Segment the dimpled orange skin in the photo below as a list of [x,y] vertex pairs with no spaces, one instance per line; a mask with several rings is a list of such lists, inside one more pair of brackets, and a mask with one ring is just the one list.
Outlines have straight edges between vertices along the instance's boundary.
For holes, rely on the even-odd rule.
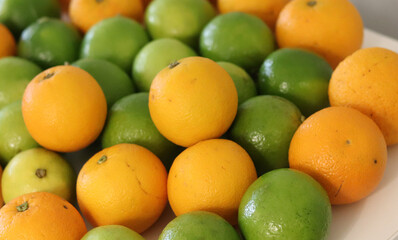
[[363,40],[363,24],[361,16],[355,7],[347,0],[294,0],[287,4],[280,14],[276,26],[276,36],[278,44],[281,48],[303,48],[317,53],[324,57],[329,63],[334,68],[346,57],[361,48]]
[[333,74],[329,86],[329,99],[332,106],[348,106],[357,109],[374,120],[383,133],[388,146],[398,143],[398,54],[389,50],[381,48],[368,48],[359,50],[344,60],[337,68]]
[[237,224],[237,220],[238,208],[242,197],[247,189],[257,178],[257,174],[252,160],[246,151],[236,143],[232,141],[223,139],[213,139],[200,142],[182,152],[175,160],[170,170],[168,180],[168,190],[169,202],[176,216],[193,211],[209,211],[218,214],[234,225]]
[[73,24],[79,28],[84,33],[88,31],[92,26],[104,19],[120,15],[140,21],[142,20],[144,8],[143,4],[141,0],[71,0],[69,8],[69,15]]
[[237,12],[235,11],[243,12],[254,15],[260,18],[273,30],[275,29],[275,25],[280,12],[283,8],[290,0],[248,0],[244,1],[240,0],[218,0],[218,8],[220,13]]
[[[114,225],[122,225],[128,227],[137,232],[140,233],[149,228],[159,217],[163,211],[167,202],[167,173],[165,168],[159,159],[152,153],[148,150],[140,146],[133,144],[120,144],[107,148],[96,154],[84,165],[79,174],[77,182],[77,197],[79,206],[83,214],[86,218],[93,226]],[[104,156],[106,156],[106,161],[100,164],[97,162]]]
[[158,130],[168,139],[175,144],[186,147],[191,146],[200,141],[220,137],[226,132],[232,123],[237,112],[238,100],[237,91],[233,81],[227,72],[223,68],[213,61],[209,59],[201,57],[189,57],[178,61],[173,67],[169,66],[162,70],[155,78],[152,83],[149,94],[149,106],[151,117]]
[[[53,194],[44,192],[37,192],[23,195],[12,200],[0,209],[0,239],[9,240],[47,240],[51,239],[64,240],[80,240],[86,234],[87,230],[83,219],[75,208],[67,201]],[[23,212],[18,212],[17,207],[25,202],[28,202],[28,209]]]
[[80,150],[86,147],[90,144],[98,137],[102,130],[106,119],[107,109],[106,100],[102,89],[93,77],[85,71],[79,68],[71,66],[58,66],[46,70],[35,77],[28,85],[24,93],[22,103],[22,110],[24,121],[29,132],[34,139],[42,146],[50,150],[61,152],[71,152]]
[[289,153],[289,161],[290,167],[304,172],[310,175],[318,181],[328,193],[331,203],[335,205],[340,204],[346,204],[358,201],[369,195],[378,185],[382,178],[385,170],[387,158],[387,149],[385,141],[381,132],[375,123],[365,115],[354,109],[345,107],[329,107],[314,114],[304,121],[295,134],[291,142]]
[[13,36],[9,30],[6,26],[0,23],[0,58],[11,56],[15,55],[16,51],[16,44],[15,40]]

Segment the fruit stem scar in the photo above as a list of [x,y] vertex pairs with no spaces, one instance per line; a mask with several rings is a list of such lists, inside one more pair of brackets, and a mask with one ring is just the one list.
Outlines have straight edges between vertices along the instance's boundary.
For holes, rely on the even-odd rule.
[[46,80],[54,76],[56,74],[52,72],[47,74],[43,77],[42,81]]
[[308,1],[307,4],[308,6],[312,7],[316,5],[317,3],[317,1]]
[[40,168],[36,170],[35,174],[38,178],[42,178],[46,176],[46,169],[42,169]]
[[168,69],[173,69],[174,68],[180,64],[181,63],[177,61],[173,61],[175,62],[170,63],[168,67],[170,68]]
[[96,0],[97,3],[101,3],[105,0]]
[[107,157],[108,156],[105,155],[101,156],[101,157],[97,162],[97,164],[101,164],[105,162],[106,160],[107,162]]
[[18,206],[16,208],[18,212],[23,212],[29,209],[29,205],[27,201],[25,201],[25,202]]

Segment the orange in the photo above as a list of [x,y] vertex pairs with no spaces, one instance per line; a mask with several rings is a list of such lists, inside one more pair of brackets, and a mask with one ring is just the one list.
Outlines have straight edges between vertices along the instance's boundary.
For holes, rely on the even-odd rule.
[[291,0],[248,0],[244,1],[240,0],[218,0],[218,8],[221,13],[236,12],[236,11],[243,12],[254,15],[260,18],[273,30],[275,29],[275,25],[280,12],[283,8]]
[[104,125],[107,112],[107,107],[105,97],[100,86],[92,76],[85,71],[79,68],[71,66],[58,66],[46,70],[36,76],[28,85],[24,93],[22,103],[22,112],[25,124],[32,137],[42,146],[50,150],[61,152],[70,152],[80,150],[86,147],[94,141],[99,135]]
[[330,200],[332,204],[346,204],[358,201],[367,196],[377,187],[384,173],[387,159],[387,147],[381,131],[373,121],[365,115],[355,109],[344,107],[329,107],[318,112],[309,117],[298,129],[292,139],[289,152],[289,161],[290,167],[304,172],[310,175],[318,181],[324,188],[327,192]]
[[62,11],[67,12],[68,12],[69,8],[69,3],[70,5],[71,0],[59,0],[62,10]]
[[2,195],[1,181],[2,177],[2,168],[0,165],[0,208],[4,205],[4,201]]
[[383,133],[388,145],[398,144],[398,54],[389,50],[381,48],[369,48],[359,50],[344,60],[336,69],[332,76],[329,86],[329,99],[332,106],[348,106],[358,110],[372,118],[380,128]]
[[69,8],[69,15],[73,24],[78,27],[81,31],[86,32],[94,25],[104,19],[120,15],[131,18],[141,22],[143,15],[143,3],[139,0],[71,0]]
[[276,33],[277,41],[280,47],[303,48],[316,52],[322,56],[335,68],[340,61],[360,48],[363,40],[363,23],[360,15],[356,8],[347,0],[294,0],[287,4],[280,14],[276,24]]
[[67,201],[53,194],[44,192],[37,192],[35,193],[26,194],[16,198],[0,209],[0,239],[9,240],[56,240],[79,240],[84,236],[87,231],[84,221],[77,210]]
[[191,146],[200,141],[219,137],[225,133],[232,123],[237,112],[238,100],[237,90],[232,79],[226,71],[219,65],[210,59],[199,57],[188,57],[173,63],[158,73],[152,83],[149,94],[149,104],[150,114],[153,121],[160,133],[172,142],[178,145],[186,147]]
[[6,57],[7,56],[11,56],[15,55],[16,51],[16,43],[14,38],[12,34],[6,26],[0,23],[0,58]]
[[242,197],[247,189],[257,178],[255,167],[249,155],[243,148],[233,141],[222,139],[213,139],[200,142],[182,152],[175,160],[170,170],[167,184],[169,201],[174,213],[178,216],[182,214],[194,211],[209,211],[217,214],[224,218],[232,224],[237,224],[238,209]]
[[106,225],[122,225],[128,227],[137,232],[140,233],[149,228],[159,217],[164,209],[167,202],[167,192],[166,188],[167,174],[166,170],[161,161],[150,151],[138,145],[132,144],[119,144],[103,150],[94,155],[91,159],[86,162],[79,174],[77,181],[77,198],[79,206],[83,214],[86,218],[94,227]]

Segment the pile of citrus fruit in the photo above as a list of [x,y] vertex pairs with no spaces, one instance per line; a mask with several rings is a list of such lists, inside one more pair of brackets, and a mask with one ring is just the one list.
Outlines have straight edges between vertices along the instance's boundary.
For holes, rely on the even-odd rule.
[[[90,0],[1,0],[0,5],[0,162],[2,167],[0,199],[0,239],[9,240],[72,240],[145,239],[140,235],[156,223],[168,203],[176,216],[160,233],[159,240],[223,239],[227,240],[294,239],[327,239],[332,218],[331,205],[354,203],[370,195],[382,179],[387,159],[387,146],[398,143],[398,54],[383,48],[361,49],[364,31],[361,16],[348,0]],[[90,151],[91,159],[73,159],[85,165],[76,172],[65,153]],[[94,228],[88,231],[83,218]]]

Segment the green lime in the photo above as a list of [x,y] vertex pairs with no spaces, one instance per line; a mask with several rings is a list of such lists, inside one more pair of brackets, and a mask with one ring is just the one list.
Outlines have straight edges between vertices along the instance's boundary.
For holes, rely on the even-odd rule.
[[256,73],[264,60],[275,48],[275,43],[273,35],[271,31],[265,23],[260,19],[254,16],[245,13],[237,12],[233,12],[216,17],[206,26],[201,35],[200,40],[200,49],[202,56],[218,61],[227,61],[238,65],[243,68],[251,74]]
[[296,130],[302,122],[303,118],[298,108],[291,102],[283,98],[276,96],[266,96],[262,95],[249,99],[238,107],[238,112],[234,122],[230,130],[229,135],[231,139],[241,145],[250,155],[254,163],[259,176],[266,172],[274,169],[288,167],[288,151],[291,140]]
[[30,60],[45,68],[49,68],[58,65],[62,65],[68,62],[72,62],[78,59],[78,56],[81,38],[77,30],[71,25],[57,19],[53,19],[45,17],[38,20],[23,31],[18,46],[18,55],[22,57]]
[[129,76],[118,66],[112,63],[105,60],[85,58],[77,61],[71,65],[81,68],[86,71],[92,75],[97,81],[101,87],[105,95],[107,102],[107,106],[110,108],[115,102],[123,97],[131,94],[135,92],[135,88]]
[[37,20],[42,17],[53,17],[57,18],[60,17],[61,11],[58,0],[0,0],[0,22],[5,24],[13,33],[17,40],[19,36],[24,29]]
[[238,103],[240,104],[253,97],[257,95],[256,87],[254,82],[250,75],[242,68],[235,64],[226,62],[217,62],[218,64],[226,70],[231,77],[237,89],[238,95]]
[[137,55],[133,64],[133,78],[137,87],[140,91],[144,91],[148,92],[150,88],[152,81],[155,77],[162,69],[166,67],[171,63],[180,59],[192,56],[197,56],[196,52],[186,45],[175,39],[166,38],[162,39],[155,40],[147,44]]
[[105,225],[107,226],[102,226],[94,228],[85,234],[81,240],[145,240],[143,237],[134,231],[126,227],[119,225]]
[[26,87],[33,78],[42,71],[40,67],[33,63],[27,60],[17,57],[8,57],[0,59],[0,109],[6,105],[12,102],[22,99],[23,94]]
[[75,187],[76,175],[71,165],[59,155],[55,153],[42,148],[34,148],[22,152],[16,155],[8,164],[4,170],[1,183],[3,198],[6,203],[18,196],[33,192],[49,192],[57,195],[69,201],[73,199],[75,191]]
[[149,93],[137,93],[125,97],[116,102],[112,107],[109,113],[107,122],[102,135],[102,147],[107,148],[122,143],[133,143],[145,147],[159,157],[167,169],[169,169],[173,160],[180,153],[181,148],[167,140],[166,138],[162,136],[155,126],[150,116],[148,104],[149,100]]
[[80,58],[88,58],[86,57],[103,59],[112,62],[120,67],[129,74],[131,73],[132,62],[139,51],[149,40],[147,33],[141,25],[134,20],[121,16],[117,16],[103,20],[93,26],[86,34],[83,40],[80,53]]
[[208,0],[163,0],[161,1],[153,1],[146,10],[145,17],[145,22],[149,32],[154,39],[163,38],[175,38],[185,43],[194,48],[198,47],[198,42],[201,31],[210,20],[216,16],[216,12],[215,10]]
[[285,98],[296,104],[306,117],[324,108],[329,106],[328,95],[328,86],[333,70],[326,60],[312,52],[306,50],[285,48],[276,51],[269,55],[260,68],[258,85],[260,94],[278,95]]
[[278,169],[267,173],[258,178],[248,189],[244,195],[240,203],[238,219],[240,228],[246,240],[254,240],[271,239],[280,240],[293,239],[322,240],[327,238],[331,221],[331,207],[328,196],[320,184],[308,175],[299,171],[291,169]]
[[196,211],[181,215],[177,217],[168,224],[164,229],[159,237],[159,240],[200,240],[204,239],[209,240],[241,240],[238,234],[232,226],[225,220],[221,217],[216,214],[208,212],[202,211]]

